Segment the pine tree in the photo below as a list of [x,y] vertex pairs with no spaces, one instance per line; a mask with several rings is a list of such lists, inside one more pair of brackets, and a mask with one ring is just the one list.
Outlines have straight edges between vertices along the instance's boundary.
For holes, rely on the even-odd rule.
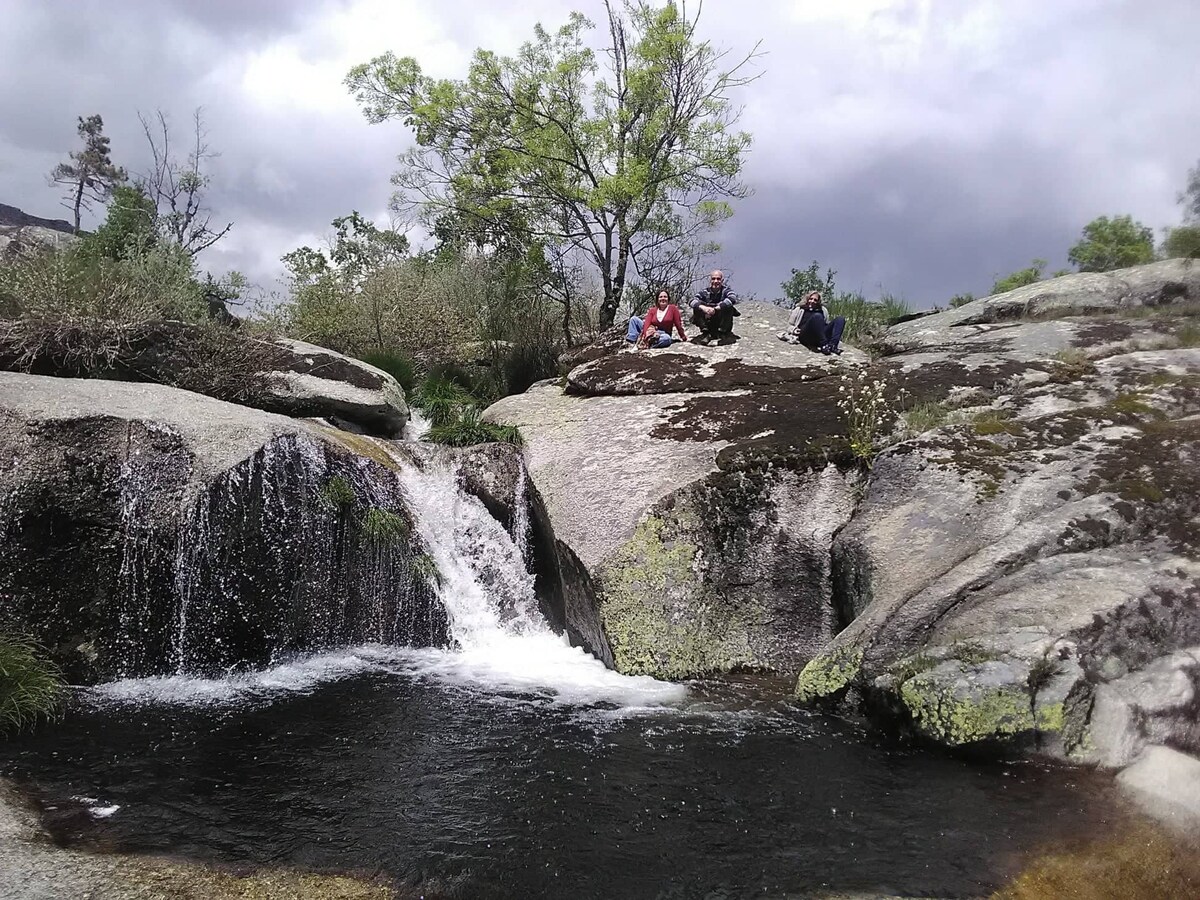
[[127,181],[127,171],[112,164],[109,138],[103,134],[103,118],[98,114],[78,119],[78,133],[84,144],[83,149],[69,153],[70,162],[60,163],[50,174],[50,183],[64,185],[68,188],[63,198],[65,207],[74,211],[74,233],[80,232],[81,209],[91,210],[93,202],[106,202],[111,195],[114,188]]

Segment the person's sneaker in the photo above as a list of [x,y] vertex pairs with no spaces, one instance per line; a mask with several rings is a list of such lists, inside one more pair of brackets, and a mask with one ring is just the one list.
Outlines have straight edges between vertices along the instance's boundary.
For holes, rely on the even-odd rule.
[[830,355],[831,349],[828,344],[823,344],[818,348],[818,352],[824,355]]
[[703,346],[707,346],[711,338],[707,333],[702,332],[692,339],[692,342]]
[[832,347],[831,352],[835,355],[839,355],[839,356],[843,353],[843,349],[839,347]]

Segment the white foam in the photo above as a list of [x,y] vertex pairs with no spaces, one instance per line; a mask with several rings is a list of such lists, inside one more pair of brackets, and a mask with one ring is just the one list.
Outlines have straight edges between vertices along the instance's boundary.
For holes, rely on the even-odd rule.
[[439,596],[448,613],[453,650],[369,646],[299,658],[261,671],[216,678],[177,676],[121,680],[86,691],[95,702],[148,703],[196,706],[263,701],[284,693],[310,692],[322,683],[362,673],[382,671],[427,678],[520,700],[584,706],[607,704],[629,710],[659,710],[681,704],[687,697],[686,687],[642,676],[619,675],[551,629],[539,610],[533,579],[520,548],[478,499],[460,490],[454,470],[445,462],[433,458],[420,470],[400,453],[393,453],[400,470],[399,477],[421,536],[440,573]]

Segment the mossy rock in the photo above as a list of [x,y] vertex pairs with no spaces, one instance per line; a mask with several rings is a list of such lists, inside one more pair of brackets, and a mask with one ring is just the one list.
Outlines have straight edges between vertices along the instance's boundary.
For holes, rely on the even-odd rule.
[[798,678],[795,690],[796,697],[805,703],[833,696],[846,688],[858,674],[861,668],[863,657],[863,650],[854,648],[838,648],[813,659],[804,668]]

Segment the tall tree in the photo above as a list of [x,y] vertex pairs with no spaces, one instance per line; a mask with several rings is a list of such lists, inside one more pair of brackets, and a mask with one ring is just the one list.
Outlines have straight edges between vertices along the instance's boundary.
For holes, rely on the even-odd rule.
[[211,211],[205,204],[210,178],[205,170],[209,161],[219,155],[211,149],[206,141],[202,110],[198,107],[193,114],[193,132],[191,145],[185,157],[180,158],[172,146],[169,122],[164,112],[157,110],[153,121],[138,113],[151,152],[152,162],[150,170],[139,179],[139,186],[153,201],[157,210],[157,224],[161,235],[193,256],[216,243],[230,231],[232,223],[213,225]]
[[417,144],[401,156],[401,167],[395,176],[397,208],[418,210],[427,223],[466,222],[471,233],[486,235],[498,226],[516,222],[530,240],[550,245],[552,257],[578,251],[594,266],[604,289],[601,325],[614,321],[630,271],[669,244],[693,244],[733,213],[729,202],[749,193],[739,179],[750,136],[735,129],[738,114],[730,95],[754,77],[746,70],[757,49],[736,59],[697,36],[698,17],[674,2],[657,8],[645,0],[629,0],[619,9],[606,1],[607,37],[599,55],[585,43],[595,25],[576,12],[553,34],[539,25],[514,58],[477,49],[464,80],[436,80],[424,75],[417,60],[386,54],[351,70],[346,82],[372,123],[398,118],[414,130]]
[[1155,259],[1153,232],[1150,228],[1134,221],[1129,214],[1110,219],[1106,216],[1098,217],[1085,226],[1080,241],[1069,250],[1068,259],[1083,272],[1103,272],[1150,262]]
[[70,162],[58,164],[49,175],[50,183],[67,186],[62,205],[73,211],[75,234],[80,233],[82,209],[91,211],[93,202],[106,202],[116,187],[128,179],[124,169],[114,165],[111,160],[110,139],[104,135],[102,116],[96,115],[78,118],[77,131],[84,144],[83,149],[69,153]]

